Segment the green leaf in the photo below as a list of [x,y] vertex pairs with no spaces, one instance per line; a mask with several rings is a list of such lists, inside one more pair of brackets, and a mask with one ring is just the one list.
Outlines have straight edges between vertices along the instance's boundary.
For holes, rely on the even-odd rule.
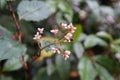
[[67,4],[69,3],[67,3],[63,0],[59,0],[58,3],[58,7],[60,11],[58,13],[57,11],[56,19],[58,24],[60,24],[62,22],[67,23],[65,22],[70,22],[68,23],[72,22],[73,15],[73,11],[71,7],[69,7],[71,6]]
[[64,42],[61,43],[61,48],[68,50],[72,50],[71,49],[72,44]]
[[87,57],[83,57],[79,62],[78,66],[79,74],[81,78],[81,80],[94,80],[95,76],[96,76],[96,72],[94,68],[92,63],[91,62]]
[[47,75],[47,68],[43,67],[39,69],[37,73],[37,74],[34,75],[32,80],[61,80],[58,73],[57,72],[53,72],[55,73],[51,75]]
[[75,47],[73,47],[76,55],[79,60],[83,55],[84,49],[84,48],[80,42],[76,42],[76,44],[75,42],[73,46]]
[[[47,37],[42,37],[40,41],[42,47],[46,47],[44,46],[51,44],[55,41],[55,38]],[[51,46],[52,47],[58,46],[54,44],[55,45],[50,45],[50,46],[45,48],[44,50],[49,51],[51,50]]]
[[19,4],[17,10],[18,16],[19,14],[19,19],[23,19],[29,21],[40,21],[47,18],[51,13],[49,9],[46,5],[45,2],[41,1],[32,1],[22,0]]
[[15,57],[19,57],[25,54],[26,50],[26,46],[22,44],[21,44],[18,42],[11,39],[12,34],[7,30],[4,28],[0,27],[1,32],[0,41],[0,61],[5,59],[9,59]]
[[62,23],[60,22],[67,23],[67,21],[63,19],[64,13],[63,13],[59,11],[56,15],[55,17],[58,24]]
[[69,75],[70,66],[70,62],[67,60],[65,61],[61,55],[56,55],[55,64],[56,62],[56,68],[61,78],[61,80],[67,80]]
[[96,35],[106,40],[107,38],[110,42],[111,41],[113,40],[111,35],[106,32],[100,31],[102,32],[98,32]]
[[75,24],[77,25],[73,25],[77,28],[73,34],[73,37],[75,43],[78,39],[82,31],[82,25],[78,24]]
[[34,74],[33,80],[40,80],[38,79],[43,80],[49,80],[49,76],[48,78],[46,71],[46,68],[44,67],[45,68],[40,68],[37,74],[35,76]]
[[113,41],[113,43],[119,45],[120,43],[120,39],[117,39]]
[[[95,58],[96,62],[100,64],[106,68],[109,72],[114,72],[115,68],[116,68],[115,65],[116,65],[114,60],[107,56],[103,56],[99,55],[97,56],[95,56]],[[108,66],[108,64],[109,64],[109,65]]]
[[12,34],[11,32],[4,28],[0,25],[0,39],[2,37],[6,37],[10,38]]
[[110,39],[111,39],[111,35],[106,32],[102,31],[100,32],[99,33],[98,31],[97,36],[104,37]]
[[2,38],[4,37],[0,38],[0,61],[4,59],[9,59],[15,57],[19,57],[25,54],[26,50],[26,46],[19,43],[6,38]]
[[47,59],[47,73],[49,76],[52,75],[55,70],[55,67],[52,62],[51,59]]
[[84,33],[81,33],[78,37],[78,41],[80,41],[80,42],[85,40],[87,37],[88,36]]
[[114,80],[112,76],[110,74],[105,68],[98,64],[95,64],[98,74],[101,80]]
[[57,1],[53,0],[46,0],[46,2],[45,2],[48,7],[52,13],[55,13],[57,9],[58,5],[57,6]]
[[107,43],[101,39],[94,35],[91,35],[87,37],[84,43],[85,48],[91,48],[97,45],[103,46],[107,46]]
[[63,12],[67,12],[71,11],[71,8],[68,4],[68,3],[63,0],[60,0],[58,3],[58,8]]
[[111,51],[113,52],[120,53],[120,45],[111,45]]
[[11,77],[5,76],[4,75],[0,75],[0,80],[15,80]]
[[67,18],[67,20],[69,23],[72,22],[72,14],[66,14],[65,12],[64,16],[66,20]]
[[59,25],[62,21],[64,23],[68,23],[72,22],[72,16],[74,15],[67,13],[61,12],[59,11],[56,15],[56,20]]
[[61,80],[60,75],[59,76],[58,72],[54,72],[54,73],[49,80]]
[[7,0],[0,0],[0,7],[3,8],[7,2]]
[[[11,59],[8,59],[4,65],[3,70],[4,71],[12,71],[20,69],[22,66],[22,64],[20,60],[20,57],[15,57]],[[24,55],[24,60],[27,61],[28,57],[28,55],[26,55],[25,57]]]

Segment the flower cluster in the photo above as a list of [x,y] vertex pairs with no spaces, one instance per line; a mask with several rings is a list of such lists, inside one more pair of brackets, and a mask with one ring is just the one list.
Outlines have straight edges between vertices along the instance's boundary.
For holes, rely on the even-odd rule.
[[68,32],[67,33],[64,37],[64,42],[71,42],[72,36],[74,35],[71,35],[75,32],[76,26],[75,28],[71,22],[69,25],[62,23],[61,22],[61,27],[62,27],[66,29],[67,29]]
[[60,50],[57,48],[52,47],[53,53],[55,53],[60,54]]
[[71,52],[67,50],[65,51],[64,52],[63,56],[66,61],[67,59],[67,57],[68,59]]
[[42,35],[40,34],[43,34],[44,28],[38,28],[38,30],[33,39],[37,41],[39,41]]
[[[67,50],[66,50],[64,51],[63,52],[63,56],[66,61],[67,59],[67,57],[68,59],[71,52]],[[54,54],[55,53],[60,54],[60,49],[58,48],[54,48],[53,46],[52,50]]]
[[[69,25],[62,23],[60,25],[61,29],[62,27],[65,31],[64,30],[65,33],[63,37],[62,35],[62,39],[60,38],[59,40],[59,37],[54,37],[56,38],[54,42],[53,43],[58,45],[57,47],[53,47],[50,49],[54,52],[53,53],[61,54],[60,53],[62,54],[64,59],[67,60],[68,59],[71,52],[67,50],[65,50],[60,47],[62,45],[59,43],[64,42],[71,42],[72,37],[74,32],[75,32],[76,26],[75,28],[71,22]],[[38,28],[38,30],[33,39],[37,41],[40,41],[40,39],[42,35],[40,35],[44,33],[43,32],[44,28]],[[51,30],[49,31],[54,34],[56,36],[60,30],[56,29]],[[46,46],[48,47],[51,45],[47,46],[49,45]],[[52,43],[52,45],[53,45],[53,44]]]

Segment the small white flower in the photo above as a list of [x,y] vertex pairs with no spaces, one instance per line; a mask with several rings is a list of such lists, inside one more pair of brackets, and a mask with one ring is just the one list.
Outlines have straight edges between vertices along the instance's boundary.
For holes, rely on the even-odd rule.
[[50,33],[57,34],[59,30],[58,29],[54,29],[49,31],[52,32]]
[[37,41],[39,41],[41,37],[42,36],[38,33],[40,32],[37,32],[34,37],[33,39]]
[[72,34],[71,33],[67,33],[66,36],[71,38],[72,36]]
[[38,28],[39,33],[42,34],[43,34],[44,28]]
[[61,23],[60,26],[66,29],[67,28],[67,24],[63,23]]
[[66,49],[65,54],[70,55],[71,52],[67,50]]
[[71,33],[67,33],[64,37],[64,42],[70,42],[72,37],[72,34]]
[[68,59],[71,52],[67,50],[66,50],[63,55],[64,59],[67,60]]
[[66,60],[70,57],[67,55],[65,55],[64,58]]
[[70,33],[74,33],[76,28],[76,26],[75,28],[71,22],[67,27],[67,29],[68,29]]
[[60,54],[60,50],[58,48],[54,48],[53,46],[52,51],[53,49],[53,53],[57,53]]

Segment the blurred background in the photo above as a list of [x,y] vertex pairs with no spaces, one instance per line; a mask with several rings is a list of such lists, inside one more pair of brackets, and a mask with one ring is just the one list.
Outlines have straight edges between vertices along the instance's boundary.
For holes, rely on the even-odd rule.
[[[0,80],[120,80],[120,0],[0,0]],[[60,55],[52,53],[48,48],[43,51],[40,56],[35,56],[39,53],[39,48],[36,42],[33,38],[37,31],[37,28],[44,28],[43,39],[40,40],[43,45],[49,44],[51,40],[55,38],[53,34],[50,33],[50,30],[55,28],[59,29],[60,23],[64,23],[69,24],[71,23],[77,28],[73,36],[72,42],[68,43],[62,43],[63,48],[71,51],[70,57],[66,60]]]

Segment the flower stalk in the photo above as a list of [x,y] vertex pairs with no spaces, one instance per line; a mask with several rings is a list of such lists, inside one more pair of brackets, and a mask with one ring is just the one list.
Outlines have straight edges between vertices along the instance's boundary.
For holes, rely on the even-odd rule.
[[37,42],[39,49],[40,52],[39,53],[40,56],[42,50],[46,48],[51,46],[52,45],[58,45],[56,47],[52,47],[51,49],[53,52],[54,53],[60,54],[61,53],[62,54],[64,59],[67,60],[68,59],[71,52],[67,50],[62,49],[61,47],[61,43],[64,42],[71,42],[72,37],[74,32],[75,32],[76,27],[73,26],[71,22],[69,25],[62,23],[60,25],[61,29],[62,28],[66,31],[64,36],[61,37],[63,38],[58,39],[60,38],[56,37],[56,34],[57,36],[60,31],[59,29],[54,29],[49,31],[55,36],[55,41],[53,41],[53,42],[49,44],[44,46],[45,47],[41,47],[40,43],[41,45],[40,41],[44,30],[44,28],[39,28],[38,27],[37,32],[34,36],[33,39]]

